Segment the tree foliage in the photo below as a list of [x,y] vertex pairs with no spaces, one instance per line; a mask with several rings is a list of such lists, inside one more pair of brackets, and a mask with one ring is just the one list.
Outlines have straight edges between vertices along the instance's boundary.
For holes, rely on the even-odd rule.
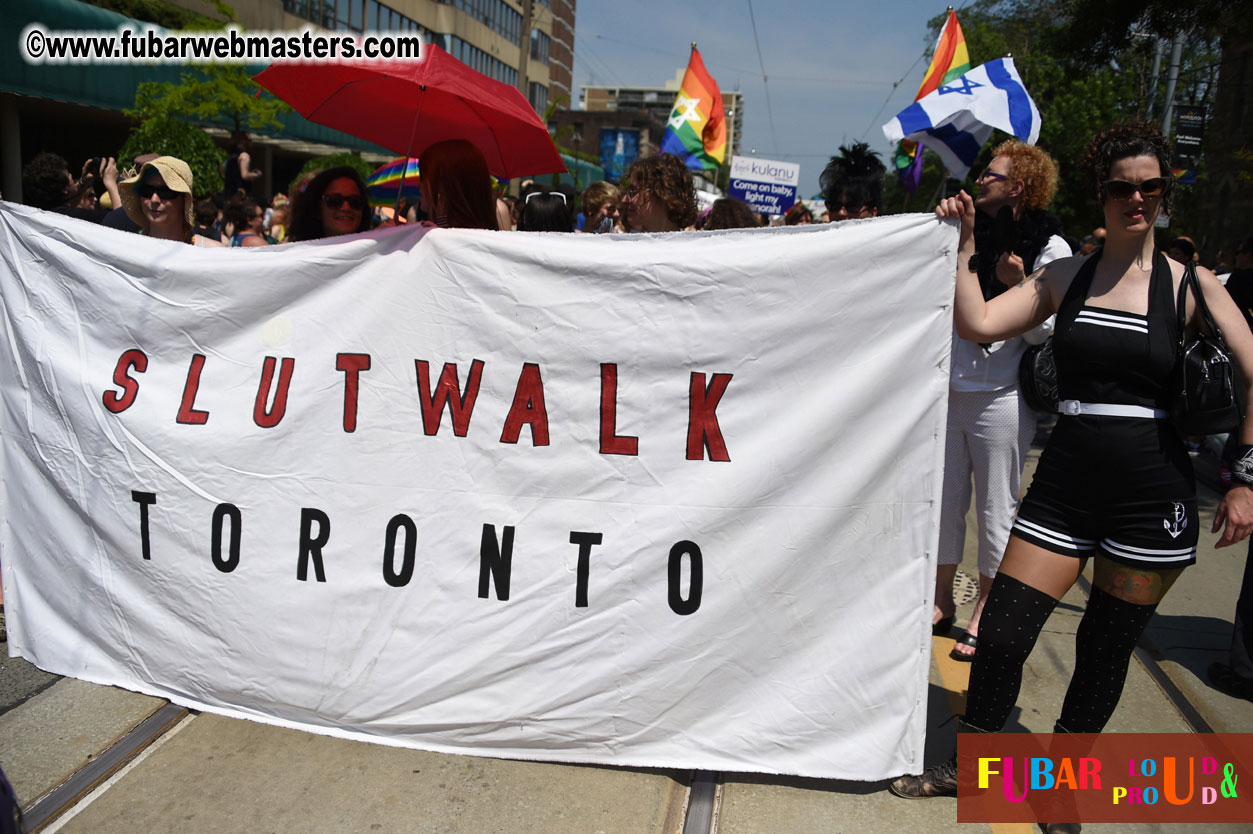
[[[1085,0],[978,0],[961,10],[959,17],[973,66],[1010,54],[1041,114],[1042,126],[1038,144],[1058,161],[1060,172],[1059,190],[1052,206],[1070,235],[1080,237],[1102,222],[1090,185],[1079,168],[1087,144],[1096,132],[1118,121],[1144,119],[1154,95],[1162,96],[1166,66],[1161,67],[1162,81],[1155,89],[1152,76],[1155,40],[1148,22],[1163,28],[1182,18],[1172,10],[1179,4],[1159,2],[1130,6]],[[1217,63],[1215,42],[1207,39],[1208,29],[1197,27],[1190,38],[1177,101],[1195,101],[1209,94],[1213,68]],[[943,185],[942,165],[930,154],[924,161],[923,180],[909,207],[915,210],[927,210]],[[991,150],[1008,136],[997,131],[983,149],[963,187],[972,191],[973,177],[991,160]],[[896,211],[904,202],[905,192],[893,176],[885,192],[885,205]],[[930,40],[934,44],[947,15],[939,15],[930,22]],[[1087,30],[1094,26],[1107,27],[1098,40]],[[1222,6],[1229,0],[1201,0],[1202,4]],[[1081,44],[1099,44],[1088,50],[1077,48]],[[1161,119],[1160,104],[1153,115]]]
[[1132,33],[1168,38],[1178,33],[1189,33],[1191,37],[1209,41],[1217,39],[1230,24],[1248,16],[1248,4],[1239,0],[1142,0],[1134,3],[1120,3],[1107,0],[1066,0],[1061,6],[1066,18],[1067,43],[1072,51],[1078,52],[1083,60],[1090,62],[1100,61],[1100,56],[1121,51]]
[[366,161],[354,153],[344,152],[341,153],[313,158],[307,161],[292,182],[294,184],[303,182],[307,177],[318,171],[335,167],[346,166],[352,167],[360,173],[363,179],[368,178],[378,167]]
[[154,118],[148,120],[132,131],[119,153],[119,159],[128,160],[140,155],[152,153],[177,157],[187,162],[192,171],[195,197],[202,197],[222,191],[224,184],[220,168],[226,156],[203,130],[189,123],[169,118]]
[[125,111],[126,115],[142,121],[160,116],[175,116],[189,119],[198,123],[220,126],[232,130],[257,130],[281,128],[280,116],[291,108],[265,91],[257,98],[258,86],[242,65],[205,65],[182,73],[179,83],[145,81],[138,84],[134,105]]
[[[265,91],[257,95],[259,88],[245,66],[233,64],[203,64],[181,73],[179,83],[144,81],[138,85],[133,106],[124,111],[127,116],[140,121],[163,117],[173,117],[235,130],[277,129],[282,126],[279,117],[291,108]],[[164,0],[93,0],[94,5],[112,10],[140,20],[175,30],[215,30],[236,21],[235,11],[222,0],[208,0],[216,15],[212,17],[189,11]]]

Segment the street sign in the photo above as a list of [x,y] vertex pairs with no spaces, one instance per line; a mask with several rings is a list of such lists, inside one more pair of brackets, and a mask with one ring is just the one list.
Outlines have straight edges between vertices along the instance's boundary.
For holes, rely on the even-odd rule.
[[747,157],[736,156],[732,158],[728,195],[743,201],[759,213],[781,215],[796,203],[799,184],[799,164]]
[[1195,184],[1197,165],[1201,156],[1201,148],[1205,119],[1204,107],[1194,105],[1179,105],[1176,110],[1175,141],[1175,153],[1173,169],[1177,182],[1184,184]]

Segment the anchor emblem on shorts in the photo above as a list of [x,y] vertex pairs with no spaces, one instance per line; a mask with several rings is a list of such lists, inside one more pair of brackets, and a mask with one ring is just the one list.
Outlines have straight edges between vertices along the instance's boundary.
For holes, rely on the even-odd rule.
[[1163,519],[1163,527],[1170,534],[1172,538],[1177,538],[1188,526],[1186,506],[1180,502],[1173,502],[1173,519]]

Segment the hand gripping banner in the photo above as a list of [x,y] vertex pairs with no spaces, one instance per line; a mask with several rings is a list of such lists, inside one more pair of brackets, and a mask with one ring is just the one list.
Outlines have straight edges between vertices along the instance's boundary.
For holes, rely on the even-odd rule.
[[0,551],[12,652],[51,672],[132,689],[207,711],[343,737],[445,752],[566,762],[764,772],[874,780],[921,768],[929,658],[929,631],[947,394],[955,228],[915,214],[821,227],[644,236],[557,235],[404,228],[321,242],[242,250],[205,249],[140,237],[5,203],[0,206],[0,478]]

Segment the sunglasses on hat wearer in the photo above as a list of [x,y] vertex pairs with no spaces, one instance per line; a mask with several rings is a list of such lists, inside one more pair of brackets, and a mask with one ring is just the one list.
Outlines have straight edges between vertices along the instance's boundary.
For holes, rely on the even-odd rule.
[[142,199],[150,199],[154,194],[160,197],[162,201],[171,201],[175,199],[183,193],[174,190],[165,185],[159,186],[152,184],[145,184],[136,188],[136,194]]
[[332,210],[339,210],[345,203],[352,211],[358,211],[362,209],[364,205],[364,199],[359,195],[324,194],[322,198],[323,203]]
[[1145,180],[1139,183],[1133,183],[1122,180],[1109,180],[1102,184],[1103,189],[1110,198],[1119,201],[1129,200],[1138,191],[1144,199],[1149,200],[1161,198],[1169,193],[1173,185],[1173,178],[1162,176]]

